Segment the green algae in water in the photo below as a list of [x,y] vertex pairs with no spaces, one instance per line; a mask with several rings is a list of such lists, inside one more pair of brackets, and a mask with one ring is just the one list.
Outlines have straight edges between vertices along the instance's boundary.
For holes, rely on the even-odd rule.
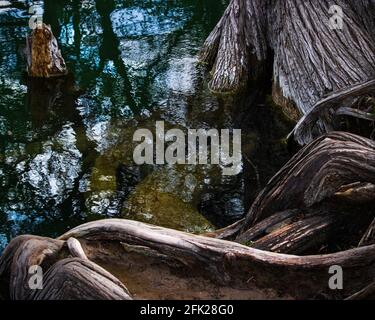
[[206,232],[214,231],[214,226],[207,220],[193,207],[189,204],[184,202],[173,194],[167,193],[163,193],[153,189],[143,189],[142,183],[128,199],[126,206],[123,210],[123,217],[129,219],[145,222],[150,224],[162,226],[183,231],[200,234]]
[[124,218],[137,220],[153,224],[185,231],[197,233],[212,231],[214,227],[199,211],[197,207],[199,200],[202,195],[204,180],[202,173],[198,170],[199,166],[193,166],[194,170],[189,170],[189,167],[176,165],[166,169],[160,169],[155,171],[140,182],[126,200],[122,212]]

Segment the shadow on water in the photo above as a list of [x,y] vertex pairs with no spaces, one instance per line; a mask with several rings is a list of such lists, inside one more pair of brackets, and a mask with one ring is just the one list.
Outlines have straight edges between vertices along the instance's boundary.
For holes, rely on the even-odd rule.
[[[205,72],[195,59],[200,47],[226,7],[227,1],[208,0],[142,1],[90,0],[86,1],[47,0],[39,2],[44,9],[44,22],[51,24],[71,73],[67,78],[44,81],[29,80],[24,76],[25,65],[22,53],[24,38],[28,31],[27,1],[18,1],[16,5],[0,9],[0,185],[0,251],[13,236],[26,233],[55,236],[83,222],[108,217],[124,217],[197,233],[230,224],[244,215],[262,186],[290,158],[283,140],[290,127],[272,105],[266,102],[267,91],[254,86],[245,94],[234,97],[215,96],[208,91]],[[243,170],[238,176],[223,176],[221,167],[212,165],[198,166],[135,166],[133,159],[133,133],[140,128],[148,128],[153,132],[157,120],[164,120],[167,128],[242,129]]]

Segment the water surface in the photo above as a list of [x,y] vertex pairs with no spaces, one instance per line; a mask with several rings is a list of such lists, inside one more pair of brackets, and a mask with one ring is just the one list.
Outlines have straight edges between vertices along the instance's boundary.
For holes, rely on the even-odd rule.
[[[245,94],[234,97],[214,96],[207,88],[207,74],[196,58],[200,47],[222,14],[228,1],[206,0],[143,1],[129,0],[70,0],[37,1],[44,12],[44,21],[50,24],[59,43],[70,72],[68,78],[45,81],[29,80],[25,75],[25,61],[22,53],[28,28],[28,1],[12,1],[12,5],[0,7],[0,244],[0,250],[16,235],[28,233],[54,237],[83,222],[112,217],[124,217],[197,233],[230,224],[244,215],[259,190],[289,157],[283,139],[290,127],[273,107],[265,102],[267,92],[254,87]],[[236,176],[223,176],[221,166],[136,166],[132,158],[134,146],[131,138],[137,128],[149,128],[153,131],[157,120],[164,120],[167,128],[233,128],[242,129],[243,155],[242,172]]]

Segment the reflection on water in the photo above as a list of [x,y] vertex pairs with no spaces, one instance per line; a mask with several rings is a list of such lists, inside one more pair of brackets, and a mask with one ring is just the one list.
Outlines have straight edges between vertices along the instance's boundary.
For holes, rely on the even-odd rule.
[[[28,31],[28,1],[13,1],[0,7],[0,251],[13,236],[25,233],[55,236],[85,221],[108,217],[124,217],[194,232],[200,232],[229,224],[244,214],[260,188],[289,157],[281,138],[288,132],[288,127],[270,107],[264,104],[265,93],[255,88],[247,95],[235,98],[214,96],[207,90],[204,71],[197,63],[196,55],[203,42],[222,14],[228,1],[206,0],[143,1],[139,0],[45,0],[38,3],[44,8],[44,21],[51,24],[71,73],[66,79],[31,81],[23,74],[25,63],[22,53],[25,35]],[[131,138],[137,128],[148,128],[153,132],[156,120],[164,120],[167,128],[239,128],[243,130],[243,171],[239,176],[225,177],[219,166],[135,166],[132,158],[134,145]]]

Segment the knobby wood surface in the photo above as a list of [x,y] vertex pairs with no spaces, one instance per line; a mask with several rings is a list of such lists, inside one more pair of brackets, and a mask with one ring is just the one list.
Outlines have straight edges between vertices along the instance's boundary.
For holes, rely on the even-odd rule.
[[335,197],[342,187],[358,182],[363,182],[375,184],[375,142],[353,134],[341,132],[333,132],[322,136],[315,140],[300,151],[273,177],[254,202],[242,226],[242,236],[252,226],[277,212],[293,209],[306,209]]

